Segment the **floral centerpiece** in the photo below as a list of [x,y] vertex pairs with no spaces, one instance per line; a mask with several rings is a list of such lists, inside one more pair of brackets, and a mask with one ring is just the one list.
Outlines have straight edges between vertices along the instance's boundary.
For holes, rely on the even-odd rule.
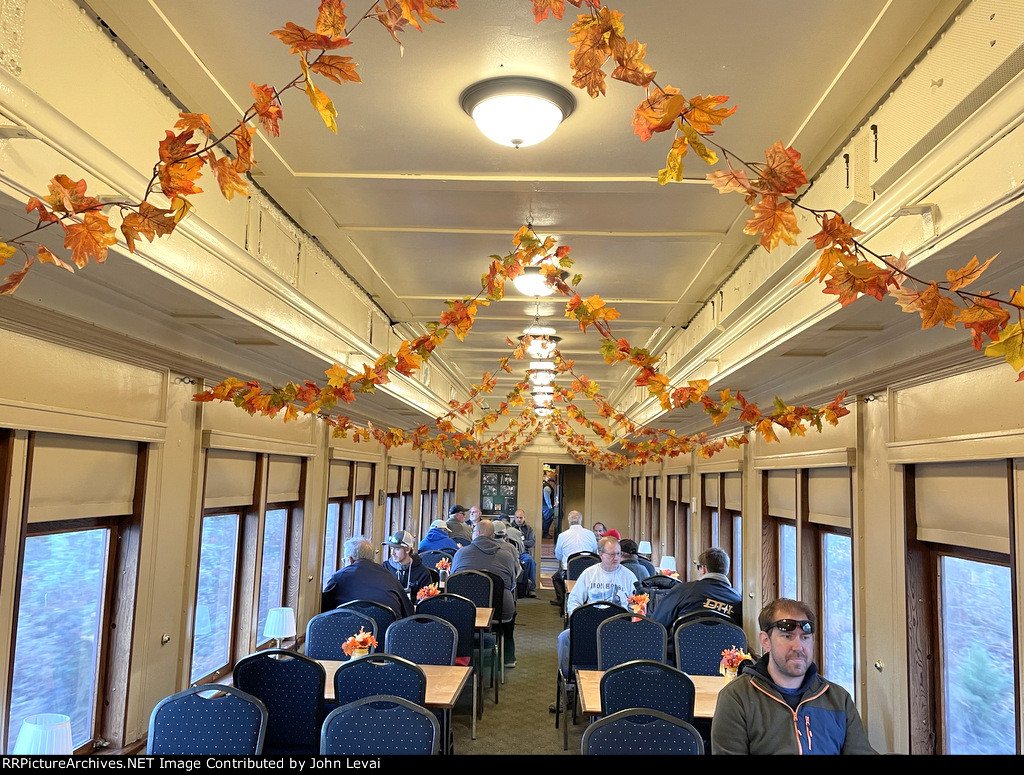
[[342,647],[345,654],[350,657],[355,656],[364,656],[368,654],[371,647],[376,648],[378,643],[372,633],[367,633],[362,626],[358,633],[348,638],[344,643]]
[[[650,599],[647,593],[629,595],[627,599],[627,604],[631,611],[639,616],[645,616],[647,612],[647,607]],[[636,622],[641,620],[635,617],[631,621]]]
[[421,601],[438,595],[440,592],[436,583],[431,584],[421,588],[417,593],[417,601]]
[[720,664],[720,674],[731,680],[737,676],[739,667],[743,661],[752,660],[751,655],[736,647],[733,646],[722,651],[722,658]]
[[438,571],[442,571],[446,572],[451,570],[451,562],[448,558],[443,558],[438,560],[435,567]]
[[663,569],[659,569],[660,574],[666,576],[676,579],[679,579],[679,573],[674,570],[662,568]]

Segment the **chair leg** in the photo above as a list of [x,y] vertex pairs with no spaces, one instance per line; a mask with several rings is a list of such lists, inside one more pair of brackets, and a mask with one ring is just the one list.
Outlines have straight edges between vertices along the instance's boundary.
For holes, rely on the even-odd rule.
[[[568,740],[569,720],[568,706],[570,698],[574,694],[570,691],[568,683],[565,684],[565,696],[566,702],[565,717],[563,721],[563,750],[568,751]],[[573,698],[573,703],[576,703]]]
[[558,729],[561,712],[562,682],[561,672],[559,671],[556,678],[556,691],[555,714],[555,723],[556,729]]
[[476,727],[478,707],[478,685],[479,685],[477,673],[474,670],[473,677],[473,709],[471,725],[471,739],[476,741]]

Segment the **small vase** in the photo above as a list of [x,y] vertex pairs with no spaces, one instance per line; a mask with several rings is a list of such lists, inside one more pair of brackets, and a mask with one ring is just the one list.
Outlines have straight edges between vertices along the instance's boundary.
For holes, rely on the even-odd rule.
[[733,680],[738,676],[738,672],[737,668],[725,668],[724,674],[727,683]]
[[447,581],[449,577],[449,570],[439,570],[439,587],[443,589],[446,585]]
[[369,656],[369,648],[363,648],[361,649],[354,649],[350,659],[357,659],[363,657]]

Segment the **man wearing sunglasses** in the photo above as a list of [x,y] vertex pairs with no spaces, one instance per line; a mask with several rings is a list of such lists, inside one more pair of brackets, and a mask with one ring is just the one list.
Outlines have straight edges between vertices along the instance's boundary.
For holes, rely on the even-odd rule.
[[848,691],[823,679],[812,660],[816,619],[813,610],[803,602],[780,598],[768,604],[759,615],[759,642],[764,655],[762,659],[725,687],[719,695],[712,725],[712,754],[873,754],[863,724]]

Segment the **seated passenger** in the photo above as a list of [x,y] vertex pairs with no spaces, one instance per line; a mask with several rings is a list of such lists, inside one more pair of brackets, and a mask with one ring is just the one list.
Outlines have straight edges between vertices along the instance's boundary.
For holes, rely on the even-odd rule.
[[452,539],[461,546],[468,545],[473,539],[472,532],[472,528],[466,524],[466,509],[460,505],[456,504],[449,509],[449,518],[446,523],[451,533]]
[[438,551],[446,549],[456,550],[461,547],[451,537],[451,532],[444,520],[438,519],[432,522],[429,530],[425,538],[419,543],[418,552],[433,551]]
[[847,691],[820,676],[812,659],[816,622],[813,610],[803,602],[780,598],[768,604],[759,614],[759,642],[764,654],[761,660],[723,688],[718,697],[712,725],[712,754],[745,754],[762,755],[785,754],[874,754],[855,705]]
[[432,583],[432,576],[419,557],[413,550],[414,542],[413,536],[408,531],[398,531],[384,541],[383,546],[390,548],[390,557],[381,564],[385,569],[394,574],[411,600],[415,600],[417,594],[421,588]]
[[[600,562],[585,569],[580,575],[568,596],[566,608],[568,616],[581,605],[604,601],[614,603],[628,610],[628,597],[634,593],[634,585],[638,579],[632,572],[620,564],[621,550],[619,541],[606,535],[597,543]],[[569,630],[565,629],[559,634],[557,647],[559,664],[562,674],[568,676],[569,658]]]
[[343,567],[331,576],[322,593],[322,611],[328,611],[348,602],[362,599],[375,601],[391,608],[399,619],[406,617],[415,612],[410,599],[396,577],[375,562],[375,551],[373,545],[363,537],[357,536],[347,540],[344,545]]
[[742,598],[739,592],[732,587],[727,575],[730,567],[730,559],[727,553],[719,547],[713,547],[702,552],[697,559],[697,581],[679,583],[667,594],[660,599],[651,616],[669,629],[679,616],[700,611],[709,611],[730,617],[735,624],[742,626],[741,604]]
[[629,569],[636,577],[640,582],[654,574],[642,564],[637,556],[637,543],[630,539],[625,539],[620,542],[621,552],[622,552],[621,561],[622,566]]
[[501,578],[504,589],[502,603],[502,618],[501,629],[505,643],[504,664],[506,668],[516,668],[515,647],[513,635],[516,612],[515,601],[512,592],[515,586],[519,570],[518,563],[509,552],[502,548],[509,546],[494,540],[494,524],[489,520],[481,519],[475,529],[473,542],[459,550],[453,559],[451,571],[452,575],[464,570],[474,570],[494,573]]

